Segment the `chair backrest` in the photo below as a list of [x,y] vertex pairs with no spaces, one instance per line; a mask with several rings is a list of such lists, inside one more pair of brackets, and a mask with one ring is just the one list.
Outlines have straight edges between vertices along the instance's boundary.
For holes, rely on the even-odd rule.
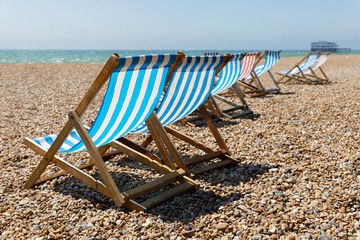
[[217,52],[204,52],[204,55],[208,56],[212,56],[219,55],[219,53]]
[[220,92],[224,91],[230,87],[238,80],[239,80],[241,72],[241,61],[244,55],[245,54],[239,53],[235,54],[230,54],[232,58],[231,59],[225,66],[221,71],[220,74],[219,78],[217,80],[216,84],[210,93],[214,95]]
[[[201,106],[207,99],[211,92],[213,86],[217,68],[221,65],[224,60],[224,56],[220,55],[214,56],[191,56],[185,57],[181,64],[179,66],[174,72],[170,81],[163,99],[155,113],[164,127],[187,116]],[[146,125],[143,124],[131,132],[144,132],[148,131]]]
[[[320,52],[318,58],[315,63],[310,66],[312,69],[313,70],[317,69],[318,68],[324,64],[328,58],[328,57],[330,53],[331,52],[324,52],[326,53]],[[304,74],[307,74],[311,72],[310,68],[309,68],[304,71],[303,70]]]
[[[254,71],[258,77],[267,71],[277,63],[280,59],[280,52],[282,51],[267,51],[266,55],[265,56],[265,63],[262,65],[256,66],[254,69]],[[247,79],[251,78],[251,76],[248,76]]]
[[245,54],[241,62],[241,73],[239,79],[244,79],[250,75],[254,67],[256,60],[260,53],[249,53]]
[[[313,53],[309,55],[304,64],[303,64],[298,67],[302,70],[301,71],[304,71],[308,70],[311,65],[315,63],[318,58],[318,54],[317,53]],[[296,66],[289,74],[290,75],[296,74],[300,72],[300,71]]]
[[[119,64],[110,77],[109,83],[99,111],[95,120],[88,132],[92,140],[97,147],[121,137],[144,122],[154,110],[165,85],[170,66],[176,61],[176,54],[168,54],[166,55],[148,55],[119,58]],[[75,130],[70,133],[70,134],[58,152],[74,152],[86,150],[86,147]],[[45,144],[44,141],[51,145],[57,135],[52,135],[46,137],[32,140],[42,145]]]

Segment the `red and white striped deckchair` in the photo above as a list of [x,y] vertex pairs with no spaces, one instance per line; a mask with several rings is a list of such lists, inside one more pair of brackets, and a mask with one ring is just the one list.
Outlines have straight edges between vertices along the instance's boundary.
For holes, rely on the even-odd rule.
[[[210,99],[216,111],[217,115],[233,118],[250,114],[253,114],[249,107],[244,98],[243,93],[238,85],[238,80],[245,78],[250,75],[254,67],[256,60],[260,54],[260,52],[255,53],[232,54],[233,59],[229,62],[221,72],[218,81],[213,90]],[[235,104],[234,102],[230,101],[219,95],[220,92],[224,92],[226,90],[231,87],[232,87],[240,100],[242,105]],[[216,100],[222,101],[224,103],[232,107],[229,109],[222,110]],[[231,115],[227,114],[237,110],[242,110],[242,112]]]
[[[241,80],[241,81],[249,84],[258,90],[256,91],[251,90],[249,93],[253,93],[261,95],[264,95],[268,93],[277,93],[281,90],[270,70],[280,59],[280,56],[281,50],[270,51],[266,50],[265,50],[263,54],[258,58],[255,64],[255,66],[250,76],[246,77],[246,78]],[[268,73],[273,86],[272,88],[267,87],[260,79],[260,76],[266,72]],[[264,64],[260,65],[258,65],[263,58],[265,58],[265,60]]]

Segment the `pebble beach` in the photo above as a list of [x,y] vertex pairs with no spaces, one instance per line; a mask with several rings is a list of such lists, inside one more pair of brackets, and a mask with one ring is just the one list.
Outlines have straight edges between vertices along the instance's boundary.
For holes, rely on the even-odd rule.
[[[195,178],[199,183],[201,189],[184,193],[166,201],[146,212],[139,212],[116,207],[113,201],[68,174],[37,185],[30,189],[23,189],[24,184],[42,158],[22,143],[24,137],[34,138],[59,132],[67,120],[67,113],[75,108],[101,69],[104,64],[0,64],[0,94],[2,104],[0,114],[0,239],[177,239],[257,239],[360,239],[360,55],[330,55],[323,68],[332,83],[324,85],[281,84],[281,93],[245,99],[255,115],[236,119],[224,119],[215,123],[235,158],[239,164],[200,175]],[[105,162],[120,189],[124,190],[157,178],[160,174],[124,155],[118,155]],[[217,145],[207,127],[175,124],[174,128],[216,149]],[[299,61],[302,57],[284,57],[272,69],[273,74],[278,71],[287,70]],[[84,124],[90,125],[101,103],[104,88],[84,116]],[[185,159],[202,153],[198,150],[174,139],[175,145]],[[87,153],[59,155],[78,166],[90,159]],[[133,134],[128,137],[137,142],[144,140],[146,136]],[[47,168],[46,175],[60,170],[52,165]],[[87,171],[91,176],[100,177],[94,168]],[[237,102],[235,95],[228,93],[227,99]],[[269,81],[267,74],[260,78]]]

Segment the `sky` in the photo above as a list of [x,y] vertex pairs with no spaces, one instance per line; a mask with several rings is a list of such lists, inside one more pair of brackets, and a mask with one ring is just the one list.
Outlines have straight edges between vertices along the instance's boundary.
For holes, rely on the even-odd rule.
[[349,47],[353,49],[360,49],[360,0],[304,0],[300,1],[282,0],[220,0],[95,0],[0,0],[0,49],[97,49],[104,50],[121,49],[151,50],[155,49],[178,50],[212,49],[216,50],[229,49],[309,49],[311,42],[323,40],[339,43],[339,47]]

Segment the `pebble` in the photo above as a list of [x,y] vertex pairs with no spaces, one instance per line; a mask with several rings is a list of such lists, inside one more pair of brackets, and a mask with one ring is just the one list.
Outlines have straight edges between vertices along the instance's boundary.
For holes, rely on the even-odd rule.
[[261,213],[265,210],[264,209],[260,207],[258,208],[254,208],[253,211],[256,212]]
[[226,223],[219,223],[216,227],[217,230],[224,231],[226,228],[227,230],[228,224]]
[[255,235],[250,239],[255,240],[261,240],[262,239],[261,235]]
[[322,240],[330,240],[330,238],[328,237],[329,236],[324,233],[321,234],[319,239]]
[[[269,95],[264,98],[245,98],[255,114],[252,118],[241,118],[215,122],[234,157],[240,164],[207,173],[196,177],[200,184],[200,190],[180,194],[145,212],[132,211],[114,205],[113,201],[72,177],[67,175],[39,184],[30,189],[24,189],[23,185],[42,158],[23,144],[23,137],[38,137],[58,132],[67,121],[66,114],[75,107],[104,64],[0,64],[0,93],[2,100],[0,119],[0,239],[86,239],[92,236],[97,239],[184,239],[192,237],[198,239],[269,239],[290,237],[312,239],[327,239],[331,236],[340,239],[359,239],[356,234],[360,231],[358,193],[359,189],[360,155],[359,147],[360,129],[358,122],[360,114],[360,101],[358,93],[360,89],[360,55],[351,55],[351,61],[346,60],[343,55],[331,55],[323,68],[334,83],[327,85],[280,84],[282,94]],[[105,163],[121,191],[133,188],[139,183],[155,179],[162,175],[129,158],[119,154]],[[174,128],[214,149],[219,148],[207,128],[176,124]],[[90,156],[86,152],[60,155],[75,165],[88,162]],[[200,150],[187,146],[180,141],[173,141],[185,158],[202,154]],[[98,98],[92,102],[82,119],[89,126],[101,103]],[[284,57],[274,67],[273,72],[290,69],[301,57],[288,58]],[[128,138],[140,144],[146,137],[141,134],[129,134]],[[101,180],[96,167],[84,170],[94,178]],[[54,173],[58,169],[49,164],[46,174]],[[237,101],[230,91],[226,97],[233,101]],[[157,151],[152,143],[149,150]],[[262,74],[265,82],[271,79]]]

